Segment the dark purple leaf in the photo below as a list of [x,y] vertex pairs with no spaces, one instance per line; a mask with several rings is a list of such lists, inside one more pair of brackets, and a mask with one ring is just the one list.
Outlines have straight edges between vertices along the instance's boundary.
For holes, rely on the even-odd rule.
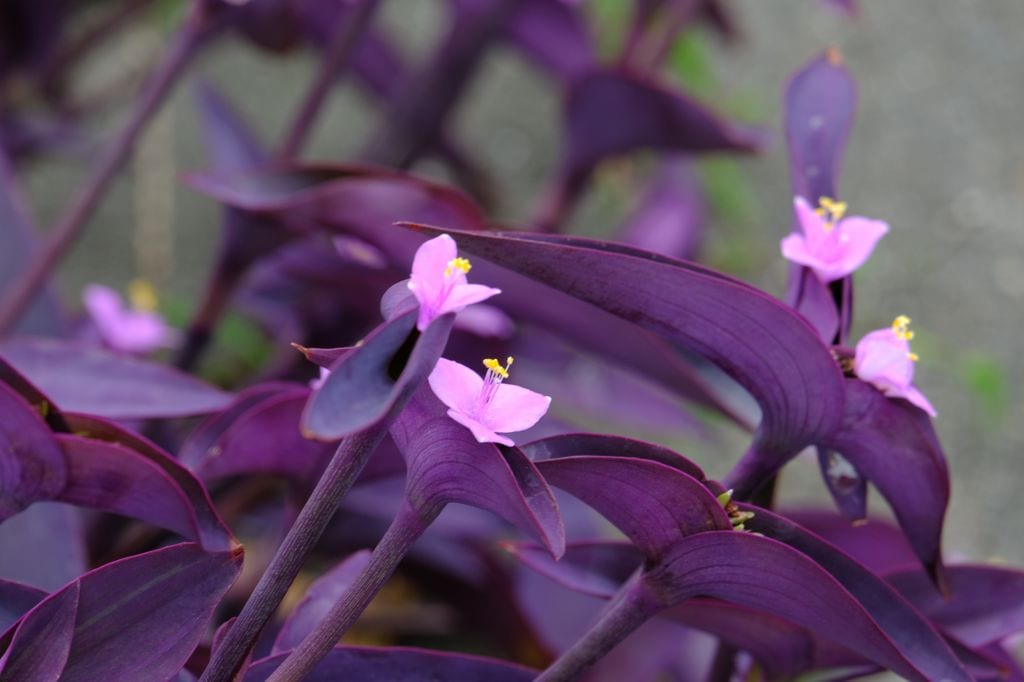
[[[752,393],[764,412],[754,448],[758,460],[742,489],[752,488],[805,446],[820,440],[839,427],[843,397],[842,374],[826,347],[802,318],[763,292],[710,269],[620,245],[581,238],[514,233],[480,234],[450,231],[461,248],[536,279],[666,337],[718,365]],[[412,226],[431,235],[441,232],[439,228]]]
[[[131,456],[146,460],[172,482],[177,494],[181,496],[188,506],[196,528],[196,540],[208,551],[228,551],[233,545],[232,534],[221,519],[213,504],[207,491],[195,476],[169,454],[150,441],[112,422],[94,416],[69,413],[65,416],[73,432],[84,434],[90,439],[118,445],[131,451]],[[93,444],[92,448],[100,447]]]
[[49,428],[37,412],[7,385],[0,384],[0,444],[0,522],[16,514],[34,502],[56,498],[66,485],[69,476],[67,464],[59,446]]
[[202,129],[205,149],[212,168],[218,171],[246,171],[267,161],[267,155],[254,133],[250,130],[239,115],[217,89],[207,83],[200,83],[196,88],[195,92],[202,120]]
[[[535,677],[537,671],[505,662],[476,656],[409,648],[388,647],[384,648],[339,647],[332,650],[304,680],[308,682],[335,682],[342,679],[361,680],[386,680],[390,682],[424,682],[428,680],[457,680],[461,682],[528,682]],[[285,653],[253,663],[244,676],[244,682],[264,682],[283,660]]]
[[39,602],[47,596],[47,592],[25,584],[0,578],[0,632],[5,631],[22,616]]
[[[922,671],[929,671],[930,679],[960,679],[952,673],[958,666],[952,653],[932,627],[897,592],[871,572],[825,541],[785,518],[763,509],[743,506],[756,514],[746,524],[747,528],[784,543],[813,560],[845,588],[869,614],[906,657]],[[820,632],[869,658],[867,653],[847,640]],[[781,610],[775,614],[787,617]]]
[[[209,555],[196,544],[185,543],[126,558],[92,570],[36,605],[4,638],[13,638],[0,679],[10,672],[11,660],[28,669],[45,664],[56,670],[62,681],[113,679],[167,679],[177,674],[202,637],[217,603],[239,573],[242,559],[241,549]],[[66,664],[58,667],[60,656],[54,653],[58,642],[70,642]],[[52,613],[59,602],[65,603],[58,612],[71,615],[56,626]]]
[[[328,369],[344,355],[355,349],[351,346],[335,348],[311,348],[292,343],[292,346],[297,350],[304,355],[306,359],[321,368]],[[390,316],[385,316],[385,319],[391,319]]]
[[929,416],[906,401],[886,397],[874,387],[855,379],[845,379],[846,393],[844,423],[823,445],[838,452],[851,462],[859,473],[869,480],[888,501],[911,545],[934,579],[941,585],[942,575],[941,540],[942,523],[949,499],[949,476],[945,457]]
[[918,570],[912,569],[886,575],[885,579],[923,614],[933,622],[969,646],[978,647],[1000,640],[1024,630],[1024,573],[1018,570],[995,566],[973,565],[958,565],[947,568],[949,596],[940,595],[925,574]]
[[323,440],[334,440],[356,432],[395,414],[426,379],[443,351],[451,328],[452,316],[446,315],[432,322],[422,334],[415,330],[417,311],[413,310],[383,324],[365,338],[355,350],[339,359],[320,388],[313,393],[305,410],[302,427],[306,436]]
[[[695,534],[678,540],[661,562],[651,568],[645,580],[666,604],[676,604],[693,597],[712,597],[775,615],[837,642],[908,679],[919,680],[970,680],[969,676],[939,637],[921,620],[915,632],[881,627],[861,603],[824,569],[805,555],[779,541],[745,532],[721,531]],[[902,650],[896,646],[892,638],[905,636],[912,647]],[[907,617],[916,616],[911,609],[907,609]]]
[[822,510],[787,510],[783,513],[785,517],[831,543],[876,574],[882,574],[917,563],[917,559],[905,536],[899,528],[887,522],[871,519],[853,523],[847,518],[836,513]]
[[295,608],[283,625],[274,643],[272,655],[288,652],[299,644],[319,623],[327,614],[331,608],[344,594],[369,561],[370,555],[369,550],[363,550],[348,557],[332,569],[321,576],[309,587],[304,598]]
[[696,479],[680,470],[655,461],[609,456],[575,456],[537,462],[537,467],[548,482],[574,495],[598,511],[616,526],[649,558],[661,557],[682,538],[691,534],[720,529],[731,529],[732,525],[723,508],[711,493]]
[[823,448],[817,448],[817,455],[822,477],[839,510],[852,522],[861,522],[867,518],[867,498],[868,494],[867,481],[842,455]]
[[185,466],[194,472],[211,456],[210,450],[215,447],[218,441],[223,435],[240,416],[268,398],[291,388],[293,384],[282,382],[269,382],[255,385],[239,392],[232,403],[222,411],[211,415],[204,419],[187,438],[178,451],[178,460]]
[[10,388],[42,415],[49,427],[54,431],[65,432],[69,430],[63,414],[50,398],[31,382],[12,365],[0,355],[0,383],[6,384]]
[[59,680],[68,661],[80,599],[80,587],[77,581],[37,604],[27,616],[19,620],[16,628],[12,627],[0,639],[0,649],[7,649],[0,661],[0,680],[14,682],[18,680]]
[[0,354],[20,372],[54,400],[65,411],[82,412],[114,419],[139,419],[189,416],[216,411],[228,405],[231,399],[230,395],[205,383],[165,366],[69,342],[39,339],[14,339],[0,344]]
[[629,542],[602,541],[574,542],[567,545],[565,555],[557,560],[539,546],[532,543],[503,543],[502,547],[525,565],[558,584],[575,592],[609,600],[632,573],[642,565],[644,558],[641,552]]
[[557,503],[551,491],[532,462],[516,448],[503,448],[490,443],[479,443],[468,429],[448,417],[445,408],[428,387],[424,387],[413,398],[391,427],[391,435],[407,462],[406,495],[412,507],[421,512],[427,512],[449,503],[460,503],[491,511],[541,541],[553,555],[560,556],[564,550],[565,534]]
[[649,181],[646,191],[625,221],[620,240],[638,248],[675,258],[690,260],[695,259],[701,244],[705,222],[705,201],[702,190],[690,161],[684,157],[666,158]]
[[694,463],[672,450],[660,445],[618,436],[589,433],[574,433],[554,436],[530,442],[521,446],[522,451],[534,460],[540,460],[585,455],[644,459],[668,465],[685,473],[699,481],[703,481],[706,477],[703,471]]
[[[592,168],[604,158],[642,148],[654,148],[665,151],[703,152],[731,150],[753,152],[763,143],[763,133],[723,121],[703,106],[640,75],[621,70],[601,69],[577,79],[569,93],[567,109],[567,143],[566,168],[570,175]],[[616,121],[617,125],[608,125],[608,121]]]

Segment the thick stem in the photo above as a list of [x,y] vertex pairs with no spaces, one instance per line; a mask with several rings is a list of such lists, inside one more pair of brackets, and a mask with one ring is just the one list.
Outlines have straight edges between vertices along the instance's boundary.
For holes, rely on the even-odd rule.
[[536,678],[535,682],[569,682],[576,679],[641,625],[661,609],[661,604],[642,580],[634,580],[606,608],[598,620],[585,635]]
[[320,623],[288,656],[266,682],[300,682],[334,648],[345,633],[356,621],[373,598],[393,574],[400,562],[418,537],[437,516],[441,509],[437,508],[424,515],[414,510],[405,501],[385,534],[374,550],[367,565],[341,599],[335,603]]
[[213,654],[211,662],[201,677],[201,682],[229,682],[238,671],[266,623],[272,616],[327,526],[342,498],[352,486],[373,451],[384,437],[387,427],[386,420],[342,441],[316,486],[237,619]]
[[148,80],[127,124],[101,155],[82,188],[55,225],[40,251],[34,255],[25,271],[19,275],[8,294],[0,303],[0,337],[10,331],[44,285],[50,275],[75,242],[95,210],[114,176],[128,157],[138,137],[165,100],[200,45],[216,25],[202,0],[197,0],[189,16],[176,35],[169,50]]
[[315,81],[308,91],[291,126],[287,136],[279,152],[279,157],[287,159],[298,155],[311,130],[331,87],[344,70],[379,4],[379,0],[361,0],[352,11],[341,16]]

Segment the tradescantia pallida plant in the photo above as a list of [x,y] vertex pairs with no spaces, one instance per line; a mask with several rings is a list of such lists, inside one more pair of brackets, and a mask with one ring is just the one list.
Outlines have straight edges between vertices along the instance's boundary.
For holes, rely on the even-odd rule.
[[[837,187],[857,99],[855,81],[834,48],[800,68],[784,88],[784,128],[792,185],[793,223],[776,256],[790,262],[789,282],[782,299],[696,261],[707,216],[694,168],[700,154],[753,154],[768,134],[727,120],[662,78],[666,55],[681,32],[702,26],[733,36],[734,19],[720,0],[635,0],[614,54],[598,54],[586,3],[563,0],[454,0],[443,4],[450,23],[427,59],[408,60],[377,16],[385,0],[194,0],[131,110],[53,230],[40,237],[18,183],[23,164],[44,149],[56,153],[87,111],[68,88],[80,56],[146,15],[146,0],[106,0],[84,15],[78,3],[9,2],[0,9],[0,94],[18,82],[37,102],[0,101],[0,680],[612,680],[853,679],[887,670],[914,681],[1024,679],[1010,642],[1024,627],[1024,573],[1009,567],[944,561],[941,545],[950,474],[932,423],[938,411],[914,383],[911,319],[896,310],[893,325],[851,339],[854,274],[898,227],[856,214]],[[199,54],[230,35],[277,54],[311,46],[320,62],[280,142],[265,146],[211,83],[195,88],[210,163],[184,181],[224,207],[219,249],[188,324],[177,331],[160,316],[153,287],[92,285],[82,292],[79,319],[66,313],[50,281],[146,125]],[[487,218],[498,190],[452,121],[486,55],[502,44],[543,72],[563,98],[563,147],[550,179],[520,229],[495,229]],[[566,224],[603,163],[643,151],[650,183],[623,224],[605,240],[573,236]],[[360,157],[310,163],[300,157],[331,88],[351,79],[379,112]],[[214,385],[202,376],[202,363],[228,311],[250,316],[272,349],[258,367]],[[837,510],[787,510],[775,481],[789,462],[812,447]],[[676,450],[680,437],[701,438],[714,420],[748,440],[746,451],[719,453],[730,468],[721,482]],[[407,170],[426,157],[443,163],[456,185],[416,176]],[[868,518],[868,484],[884,498],[896,524]],[[754,399],[744,404],[727,376]]]

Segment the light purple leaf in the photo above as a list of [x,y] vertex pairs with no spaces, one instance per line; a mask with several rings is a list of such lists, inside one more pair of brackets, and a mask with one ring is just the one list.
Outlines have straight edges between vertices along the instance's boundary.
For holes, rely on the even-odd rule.
[[627,542],[600,540],[585,542],[572,542],[567,545],[565,555],[557,560],[536,544],[507,542],[501,546],[526,566],[564,587],[575,592],[610,600],[630,575],[643,564],[644,556],[633,544]]
[[348,557],[316,580],[308,589],[305,596],[285,622],[278,634],[273,646],[272,655],[285,653],[295,648],[323,619],[338,600],[342,597],[365,567],[370,557],[370,551],[363,550]]
[[19,680],[45,681],[61,679],[61,674],[67,664],[80,597],[79,582],[74,582],[66,588],[43,600],[31,610],[30,615],[18,621],[19,625],[8,630],[0,639],[0,648],[7,649],[0,661],[0,679],[4,682],[15,682]]
[[[340,679],[363,680],[386,680],[390,682],[423,682],[427,680],[457,680],[461,682],[528,682],[536,676],[536,671],[506,662],[476,656],[409,648],[390,647],[384,648],[339,647],[332,650],[304,680],[308,682],[335,682]],[[243,678],[244,682],[264,682],[284,659],[286,653],[252,663]]]
[[[5,655],[9,661],[17,659],[20,666],[48,665],[55,669],[54,642],[70,642],[66,664],[56,669],[62,682],[92,681],[102,679],[167,679],[178,673],[204,633],[214,609],[241,569],[242,550],[212,554],[206,553],[197,544],[185,543],[156,550],[110,563],[87,573],[48,597],[23,617],[5,637],[13,639]],[[78,591],[77,608],[63,607],[61,613],[71,608],[71,617],[65,619],[55,629],[51,611],[58,602],[65,602]],[[11,670],[6,666],[0,673],[0,679]]]
[[845,379],[846,392],[844,425],[822,444],[838,452],[851,462],[858,472],[870,481],[887,500],[915,552],[938,584],[942,584],[941,533],[943,519],[949,500],[949,475],[945,457],[930,419],[924,412],[903,400],[891,400],[873,387],[857,379]]
[[39,502],[0,524],[0,576],[49,591],[58,589],[87,570],[84,536],[80,515],[75,507],[51,502]]
[[680,259],[694,260],[700,248],[705,224],[705,201],[701,186],[689,160],[684,157],[672,157],[664,160],[648,182],[648,186],[622,227],[621,241],[641,249]]
[[[664,336],[716,364],[751,392],[762,408],[762,420],[755,443],[758,464],[743,488],[752,488],[805,446],[820,440],[839,427],[844,394],[841,371],[824,344],[802,318],[765,293],[713,270],[621,245],[580,238],[519,233],[474,233],[450,231],[461,248],[545,283]],[[430,235],[440,232],[439,228],[411,226]]]
[[358,348],[338,360],[320,388],[312,394],[303,417],[303,431],[306,436],[323,440],[334,440],[358,431],[396,414],[427,377],[444,349],[452,325],[452,315],[446,315],[436,320],[421,334],[414,329],[418,310],[413,310],[383,324],[366,337]]
[[69,342],[39,339],[14,339],[0,344],[0,354],[20,372],[54,400],[65,411],[82,412],[114,419],[140,419],[190,416],[216,411],[228,405],[231,399],[230,395],[205,383],[163,365],[110,353],[106,351]]

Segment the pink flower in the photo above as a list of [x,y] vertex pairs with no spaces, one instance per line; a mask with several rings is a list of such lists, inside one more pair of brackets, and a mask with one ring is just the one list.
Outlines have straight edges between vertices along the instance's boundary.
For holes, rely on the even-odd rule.
[[487,369],[486,377],[482,378],[470,368],[443,358],[439,360],[429,379],[430,386],[435,394],[449,409],[447,413],[452,419],[469,429],[480,443],[492,442],[510,446],[514,444],[512,440],[498,434],[522,431],[535,425],[548,410],[551,398],[518,386],[502,384],[508,377],[508,368],[514,360],[509,357],[504,367],[495,359],[484,359],[484,364]]
[[87,311],[106,346],[116,351],[134,354],[146,354],[158,348],[173,346],[177,339],[176,330],[168,326],[161,315],[155,311],[156,298],[151,286],[145,282],[136,279],[130,286],[131,307],[126,307],[123,299],[116,291],[106,286],[95,284],[88,285],[83,292],[83,300]]
[[859,341],[855,349],[854,370],[857,376],[864,381],[872,384],[888,396],[906,399],[933,417],[937,414],[934,408],[923,394],[912,384],[914,365],[918,358],[910,349],[909,341],[913,338],[913,332],[909,330],[910,318],[901,315],[895,319],[891,327],[870,332]]
[[319,377],[309,380],[308,385],[311,390],[319,390],[330,374],[330,370],[321,366],[319,369]]
[[408,286],[421,305],[416,328],[422,331],[436,318],[447,313],[460,311],[472,304],[481,302],[499,293],[499,289],[478,285],[468,284],[466,276],[471,267],[468,259],[458,257],[456,244],[449,235],[443,234],[422,244],[416,252]]
[[780,241],[783,257],[793,262],[811,268],[822,282],[828,283],[848,276],[867,261],[877,243],[888,231],[888,226],[885,222],[858,216],[843,218],[847,205],[822,196],[817,211],[802,197],[794,198],[794,206],[802,232],[791,234]]

